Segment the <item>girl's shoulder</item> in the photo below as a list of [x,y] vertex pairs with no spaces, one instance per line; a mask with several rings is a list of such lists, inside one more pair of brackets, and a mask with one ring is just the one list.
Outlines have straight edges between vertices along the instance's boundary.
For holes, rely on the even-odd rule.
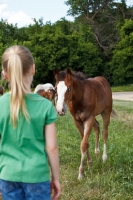
[[26,94],[25,97],[26,100],[30,100],[43,101],[49,101],[49,100],[36,93],[28,93],[30,94]]
[[36,93],[31,93],[26,95],[25,94],[25,99],[27,103],[30,102],[31,102],[38,104],[36,103],[41,104],[43,105],[44,104],[46,105],[44,106],[49,105],[49,106],[53,103],[51,101],[47,99]]
[[5,93],[1,96],[0,97],[0,101],[4,101],[5,99],[9,99],[10,94],[11,93],[7,92]]

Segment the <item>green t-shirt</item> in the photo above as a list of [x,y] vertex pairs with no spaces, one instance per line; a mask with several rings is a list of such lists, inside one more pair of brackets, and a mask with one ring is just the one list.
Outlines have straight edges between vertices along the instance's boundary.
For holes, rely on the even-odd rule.
[[10,107],[9,103],[10,99],[10,93],[7,93],[0,97],[0,138],[1,136],[0,143],[0,179],[11,181],[19,182],[32,183],[36,183],[45,181],[50,180],[50,171],[46,152],[45,147],[44,126],[51,123],[55,122],[57,115],[54,107],[50,101],[44,98],[37,94],[29,94],[25,95],[25,99],[26,105],[30,118],[30,122],[26,121],[22,113],[18,119],[16,130],[14,129],[12,124],[10,121]]

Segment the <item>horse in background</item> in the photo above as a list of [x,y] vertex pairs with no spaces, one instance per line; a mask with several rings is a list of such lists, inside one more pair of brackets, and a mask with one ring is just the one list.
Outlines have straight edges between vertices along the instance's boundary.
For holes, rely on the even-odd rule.
[[4,93],[4,89],[1,85],[0,87],[0,95],[1,97]]
[[89,167],[92,161],[89,152],[89,146],[88,139],[90,134],[93,127],[95,132],[96,137],[95,146],[95,154],[99,154],[100,150],[99,149],[99,137],[100,129],[98,121],[96,119],[97,115],[101,114],[103,121],[103,132],[102,130],[104,144],[103,147],[103,153],[102,157],[103,161],[106,161],[107,157],[106,149],[106,145],[108,137],[108,125],[109,127],[111,113],[115,115],[115,113],[112,109],[112,92],[110,86],[108,82],[105,78],[101,77],[89,78],[88,79],[79,73],[73,72],[69,69],[65,71],[59,71],[55,68],[54,75],[56,80],[55,89],[56,89],[58,98],[57,101],[56,109],[59,115],[64,115],[65,113],[63,110],[63,104],[66,103],[70,112],[73,116],[74,122],[79,131],[81,135],[81,146],[80,144],[81,152],[81,160],[79,168],[78,180],[82,178],[84,171],[84,159],[86,155]]
[[[48,99],[53,102],[53,105],[56,106],[57,100],[57,95],[54,87],[51,83],[47,83],[45,84],[41,84],[37,85],[34,91],[34,93],[37,93],[43,97]],[[64,102],[63,107],[64,112],[66,112],[67,108],[66,104]]]
[[48,99],[53,102],[54,102],[55,94],[55,90],[54,86],[50,83],[45,83],[47,84],[41,84],[37,85],[34,91],[34,93],[37,93],[43,97],[47,98]]

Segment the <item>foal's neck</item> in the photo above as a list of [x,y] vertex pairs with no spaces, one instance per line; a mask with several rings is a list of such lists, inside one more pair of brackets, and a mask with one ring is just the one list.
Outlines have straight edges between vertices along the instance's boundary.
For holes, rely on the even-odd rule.
[[73,94],[73,101],[80,102],[82,100],[83,92],[83,86],[82,81],[76,80],[75,79],[73,86],[73,91],[74,89]]

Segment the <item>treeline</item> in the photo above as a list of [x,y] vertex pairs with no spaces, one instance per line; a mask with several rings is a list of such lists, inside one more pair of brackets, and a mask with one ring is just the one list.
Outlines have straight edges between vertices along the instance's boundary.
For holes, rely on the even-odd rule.
[[128,7],[124,1],[117,3],[113,1],[97,0],[93,1],[83,0],[69,0],[65,2],[69,7],[68,14],[74,16],[74,22],[70,22],[63,18],[55,23],[48,22],[44,25],[42,17],[38,21],[34,18],[34,24],[26,27],[18,28],[17,25],[8,24],[5,20],[1,19],[0,24],[0,61],[2,54],[7,47],[17,44],[25,46],[30,49],[34,57],[36,66],[36,72],[33,84],[35,86],[40,83],[45,83],[49,82],[54,84],[53,68],[56,68],[60,70],[64,70],[68,67],[75,71],[83,71],[88,77],[103,76],[109,81],[111,85],[120,85],[133,82],[133,7]]

